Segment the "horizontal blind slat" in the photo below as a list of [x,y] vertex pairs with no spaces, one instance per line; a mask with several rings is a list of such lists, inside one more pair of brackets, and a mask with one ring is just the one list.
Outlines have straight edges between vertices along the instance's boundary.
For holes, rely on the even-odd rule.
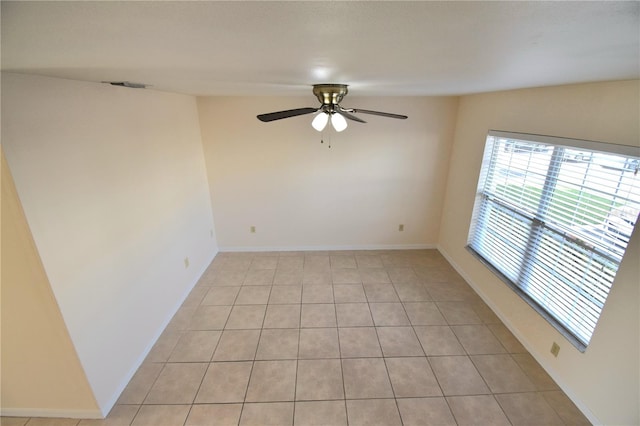
[[[637,217],[631,214],[640,210],[640,191],[636,168],[640,158],[572,148],[562,139],[556,144],[506,138],[489,135],[487,141],[468,245],[561,324],[570,333],[586,345],[590,339],[611,287]],[[545,136],[544,141],[556,140]]]

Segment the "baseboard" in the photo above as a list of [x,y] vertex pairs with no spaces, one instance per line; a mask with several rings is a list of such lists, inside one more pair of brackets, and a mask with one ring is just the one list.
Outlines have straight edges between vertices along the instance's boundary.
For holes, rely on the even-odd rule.
[[87,419],[101,419],[104,417],[99,409],[93,410],[53,409],[31,408],[0,408],[0,416],[7,417],[37,417],[60,418]]
[[448,252],[438,245],[437,249],[450,264],[474,290],[478,295],[491,309],[518,340],[558,385],[569,398],[587,418],[592,424],[597,425],[602,424],[597,418],[580,400],[562,380],[558,379],[556,371],[544,361],[531,346],[527,340],[509,320],[484,293],[480,291],[479,287],[453,259]]
[[230,246],[220,247],[219,252],[267,252],[271,251],[275,252],[286,251],[330,251],[353,250],[360,250],[364,251],[371,250],[406,250],[429,249],[435,249],[438,247],[434,244],[385,244],[381,245],[356,245],[334,246],[276,246],[264,247]]
[[151,342],[145,349],[125,378],[125,379],[110,399],[102,408],[102,417],[90,417],[93,418],[105,418],[109,413],[132,378],[146,358],[153,347],[164,331],[175,314],[184,302],[220,250],[215,250],[208,260],[203,266],[195,281],[191,284],[179,298],[177,303],[173,308],[170,313],[156,332],[151,341]]

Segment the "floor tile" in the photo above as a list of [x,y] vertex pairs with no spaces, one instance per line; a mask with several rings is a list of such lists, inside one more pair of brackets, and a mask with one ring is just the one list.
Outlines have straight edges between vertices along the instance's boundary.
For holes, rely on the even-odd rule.
[[372,313],[373,319],[376,326],[390,326],[411,325],[408,318],[401,303],[370,303],[370,309]]
[[316,269],[314,270],[323,269],[330,270],[330,260],[328,255],[305,255],[304,260],[304,269],[309,270]]
[[388,275],[385,269],[381,268],[371,268],[367,267],[365,268],[360,268],[359,273],[361,281],[365,284],[391,284],[391,280]]
[[293,420],[294,402],[280,402],[278,403],[245,403],[240,420],[240,426],[285,426],[293,424]]
[[294,286],[298,286],[302,285],[303,281],[303,272],[302,268],[298,269],[280,269],[280,268],[276,270],[275,275],[273,281],[274,286],[289,285]]
[[152,386],[155,382],[163,368],[163,364],[147,362],[144,362],[138,369],[118,399],[118,404],[142,404]]
[[31,418],[15,417],[1,417],[0,419],[1,425],[6,426],[25,426],[26,424],[30,419]]
[[411,397],[419,397],[442,396],[442,392],[427,360],[426,357],[405,357],[403,358],[386,358],[385,361],[391,382],[396,398]]
[[338,328],[340,347],[340,353],[343,358],[381,357],[382,353],[375,327],[359,327],[355,328]]
[[444,394],[445,395],[469,395],[490,394],[489,389],[471,361],[467,356],[441,356],[437,357],[429,357],[428,359]]
[[300,325],[300,304],[295,304],[277,305],[268,305],[264,321],[263,328],[267,329],[274,328],[298,328]]
[[258,256],[254,257],[249,268],[249,269],[253,270],[260,269],[276,269],[278,262],[278,256]]
[[425,280],[424,286],[431,297],[434,301],[456,301],[461,302],[474,300],[477,296],[466,284],[452,283],[444,282],[446,283],[433,283]]
[[278,259],[277,269],[284,270],[302,270],[304,263],[304,256],[280,256]]
[[481,324],[482,322],[473,309],[470,303],[464,302],[436,302],[439,309],[447,321],[449,325],[458,325]]
[[363,286],[368,302],[399,302],[400,300],[397,295],[394,286],[391,284],[364,284]]
[[355,257],[350,255],[330,255],[330,265],[332,269],[349,268],[356,268],[357,266]]
[[295,411],[294,426],[347,426],[346,406],[344,401],[300,401],[295,403]]
[[383,263],[378,255],[356,255],[356,261],[358,268],[362,269],[363,268],[383,268]]
[[213,356],[213,361],[231,361],[254,360],[260,335],[260,330],[225,330],[222,335]]
[[179,331],[165,330],[158,339],[145,359],[146,362],[166,362],[171,354],[177,343],[184,331]]
[[373,322],[368,303],[345,303],[343,304],[336,304],[336,311],[338,327],[373,326]]
[[222,333],[221,331],[188,331],[183,334],[177,343],[169,359],[169,362],[206,362],[210,361]]
[[410,302],[404,303],[404,307],[411,324],[415,326],[430,325],[446,325],[446,321],[438,309],[434,302]]
[[536,391],[535,387],[515,361],[507,354],[502,355],[477,355],[471,356],[472,361],[492,392],[496,393]]
[[[38,426],[76,426],[80,421],[79,419],[63,418],[31,418],[27,424]],[[2,424],[4,425],[4,417],[0,418],[3,422]]]
[[224,327],[231,311],[231,306],[199,306],[193,316],[189,325],[189,330],[222,330]]
[[335,328],[309,328],[300,330],[299,349],[298,359],[305,359],[330,358],[340,358],[340,349],[338,341],[338,330]]
[[472,306],[474,310],[484,324],[490,325],[502,325],[502,322],[496,314],[490,309],[488,305],[481,300],[476,302],[472,302]]
[[301,327],[307,328],[318,327],[336,327],[337,323],[336,324],[335,304],[303,304],[301,312]]
[[133,421],[132,426],[156,426],[160,425],[167,426],[182,426],[184,423],[189,413],[190,405],[143,405],[140,409]]
[[495,354],[503,353],[507,352],[487,326],[483,325],[465,325],[463,326],[451,326],[452,330],[468,354]]
[[182,305],[186,307],[191,306],[198,307],[202,301],[207,293],[209,289],[205,287],[194,287],[185,300]]
[[412,268],[406,267],[392,267],[386,269],[393,284],[420,284],[421,281]]
[[543,396],[537,393],[510,393],[495,396],[504,411],[511,422],[513,426],[526,425],[545,425],[549,426],[556,425],[563,425],[564,423],[543,397]]
[[412,263],[411,259],[407,256],[399,252],[394,252],[392,253],[388,253],[381,255],[382,262],[386,268],[401,268],[412,267]]
[[431,398],[403,398],[397,400],[398,407],[401,415],[402,421],[404,426],[456,426],[455,420],[445,399],[441,397],[433,397]]
[[274,277],[275,273],[275,269],[258,269],[254,270],[249,270],[247,273],[243,283],[244,286],[269,286],[273,284]]
[[568,425],[592,425],[589,421],[568,397],[563,392],[558,390],[559,391],[546,391],[540,393],[548,404],[549,404],[563,421]]
[[271,290],[271,286],[243,286],[240,290],[235,302],[235,305],[256,305],[267,304]]
[[242,329],[258,329],[262,328],[267,305],[235,305],[232,310],[225,326],[225,330]]
[[333,287],[326,285],[305,285],[302,290],[302,303],[334,303],[333,292]]
[[239,421],[242,408],[242,404],[201,404],[199,405],[193,405],[186,422],[184,426],[226,426],[237,425]]
[[429,356],[454,355],[465,355],[466,352],[449,326],[415,326],[414,329],[426,355]]
[[[81,420],[78,424],[78,426],[128,426],[131,424],[139,410],[140,406],[136,405],[115,405],[111,410],[105,419],[97,419]],[[11,424],[5,422],[3,418],[0,422],[1,426],[11,426]]]
[[377,327],[377,333],[383,353],[385,357],[406,356],[423,356],[425,355],[412,327]]
[[555,382],[529,353],[521,353],[519,354],[511,354],[514,360],[532,382],[538,391],[549,390],[559,390],[559,388]]
[[222,269],[215,271],[212,280],[212,286],[240,286],[243,284],[246,274],[246,270],[229,270]]
[[482,426],[486,425],[505,426],[511,425],[505,414],[492,395],[476,395],[474,396],[468,396],[448,397],[447,400],[456,420],[459,425],[475,425]]
[[33,419],[29,424],[56,425],[67,420],[81,426],[148,424],[214,425],[219,424],[298,424],[349,425],[401,424],[501,424],[589,424],[587,420],[493,312],[436,250],[376,250],[372,251],[329,251],[277,253],[219,253],[190,293],[120,397],[107,420]]
[[299,360],[298,363],[296,393],[296,400],[331,400],[344,398],[344,393],[341,363],[339,359],[322,359],[318,360]]
[[328,267],[325,269],[307,269],[306,266],[303,272],[303,277],[302,281],[303,285],[329,285],[332,283],[331,278],[331,271]]
[[524,347],[512,333],[502,324],[488,324],[487,326],[501,343],[508,353],[527,353],[527,351]]
[[167,363],[164,367],[145,399],[144,404],[192,404],[201,382],[207,369],[207,363]]
[[349,426],[389,426],[402,425],[396,403],[394,399],[369,399],[367,400],[347,400],[347,410]]
[[264,329],[261,334],[256,356],[256,360],[297,359],[298,355],[298,351],[299,329]]
[[332,284],[354,284],[362,282],[358,269],[346,268],[341,268],[339,269],[331,269]]
[[165,329],[164,333],[168,332],[185,331],[189,328],[194,316],[198,310],[198,307],[181,307],[175,314]]
[[250,266],[252,260],[251,257],[243,253],[229,253],[227,257],[225,257],[223,263],[220,267],[224,270],[231,270],[246,271]]
[[239,293],[240,287],[211,287],[208,292],[202,301],[200,305],[232,305],[235,301],[237,294]]
[[374,398],[393,398],[393,393],[383,358],[357,358],[355,359],[343,359],[342,361],[344,384],[347,399]]
[[302,286],[286,285],[274,285],[271,290],[270,297],[268,303],[271,304],[298,304],[301,302]]
[[297,361],[293,360],[288,361],[255,361],[246,398],[246,402],[262,402],[293,401],[294,399],[296,376],[296,369]]
[[394,287],[399,297],[402,302],[424,302],[432,300],[425,287],[421,284],[394,284]]
[[195,404],[208,403],[232,403],[236,402],[240,403],[244,401],[245,396],[253,363],[248,360],[243,362],[216,362],[209,364],[208,368],[195,399]]
[[334,297],[335,303],[356,303],[367,302],[367,301],[362,284],[348,284],[344,285],[333,285]]

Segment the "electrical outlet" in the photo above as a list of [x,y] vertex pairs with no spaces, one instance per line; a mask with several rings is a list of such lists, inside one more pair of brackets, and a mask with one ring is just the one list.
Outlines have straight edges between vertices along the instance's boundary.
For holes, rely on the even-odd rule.
[[254,233],[256,232],[256,228],[255,226],[251,226],[250,229],[250,233]]
[[560,350],[560,346],[555,342],[554,341],[551,347],[550,351],[556,358],[558,355]]
[[399,233],[400,232],[404,231],[404,224],[399,224],[398,229]]
[[185,269],[188,268],[190,263],[189,262],[189,258],[187,257],[185,257],[184,262]]

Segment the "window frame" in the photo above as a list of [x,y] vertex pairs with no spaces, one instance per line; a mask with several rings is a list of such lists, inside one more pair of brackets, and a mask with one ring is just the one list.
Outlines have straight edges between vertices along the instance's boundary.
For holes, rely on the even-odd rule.
[[[554,149],[549,165],[558,164],[555,155],[563,155],[564,149],[579,150],[587,150],[592,152],[631,157],[640,157],[640,146],[622,145],[568,138],[493,130],[489,130],[486,137],[484,151],[477,185],[472,217],[469,228],[466,249],[537,312],[581,352],[585,351],[588,345],[584,343],[572,333],[564,323],[557,319],[527,293],[524,289],[530,282],[519,285],[502,272],[481,254],[472,247],[473,240],[477,232],[478,218],[483,208],[484,203],[482,199],[488,196],[484,192],[489,166],[484,164],[488,161],[493,163],[496,159],[488,154],[489,138],[503,139],[551,145],[562,149]],[[557,183],[558,167],[555,178],[549,175],[555,172],[547,168],[544,186]],[[539,244],[530,244],[533,236],[529,235],[526,241],[526,249],[537,251],[541,248]],[[549,201],[553,193],[542,191],[541,199],[538,203],[538,208],[542,204]],[[617,264],[618,268],[624,258],[624,252]],[[593,330],[592,337],[601,314],[600,312]],[[534,265],[526,264],[525,269],[532,269]],[[512,209],[513,214],[522,214],[516,209]],[[530,224],[532,232],[537,227]],[[522,260],[531,256],[523,255]],[[548,226],[543,222],[540,226]],[[637,231],[634,227],[632,234]],[[611,284],[615,283],[615,276]],[[523,218],[529,219],[525,214]],[[537,220],[534,215],[533,221]]]

